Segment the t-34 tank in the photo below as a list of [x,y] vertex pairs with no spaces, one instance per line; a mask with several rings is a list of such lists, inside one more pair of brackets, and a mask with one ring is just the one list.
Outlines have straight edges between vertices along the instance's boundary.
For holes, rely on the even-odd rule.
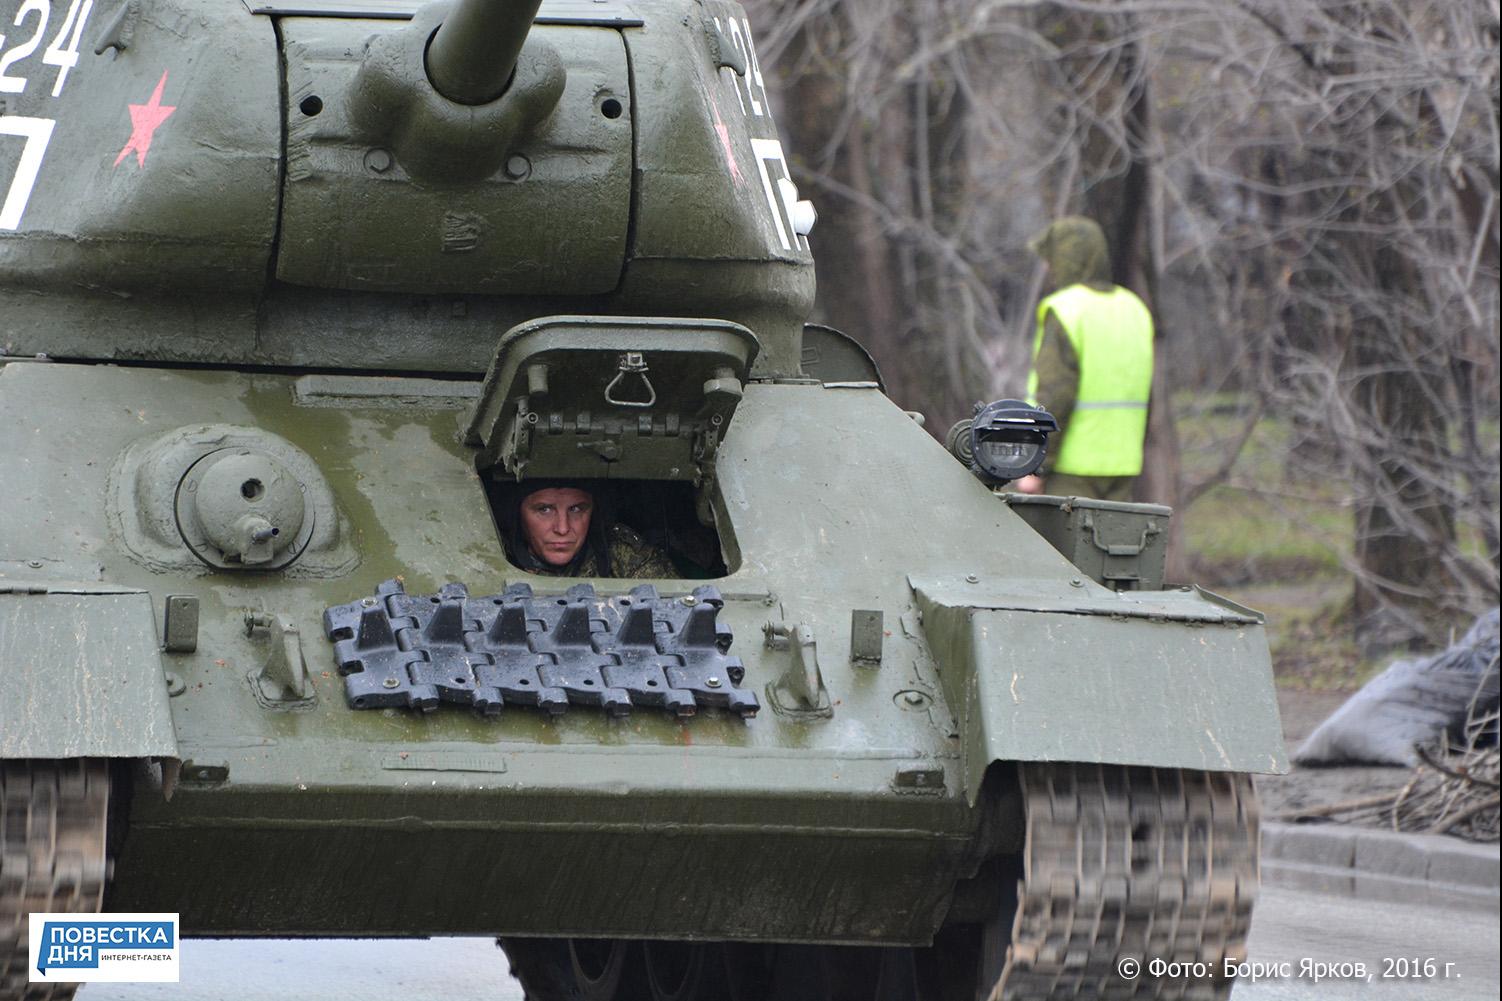
[[[1225,962],[1243,956],[1257,878],[1257,810],[1248,774],[1283,767],[1279,728],[1261,619],[1228,601],[1160,579],[1165,508],[1000,497],[885,397],[866,355],[842,334],[805,324],[814,295],[813,212],[790,181],[744,12],[718,0],[473,0],[421,7],[403,0],[0,0],[0,940],[0,996],[62,999],[88,964],[64,966],[29,933],[34,912],[178,912],[184,936],[498,936],[533,999],[1226,997]],[[1153,958],[1187,965],[1173,978],[1128,974]]]

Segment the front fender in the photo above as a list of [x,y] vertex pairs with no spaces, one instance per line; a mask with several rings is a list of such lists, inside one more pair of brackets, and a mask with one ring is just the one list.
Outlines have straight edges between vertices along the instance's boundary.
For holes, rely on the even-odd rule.
[[1260,616],[1198,591],[1114,592],[1091,584],[1036,581],[989,587],[982,583],[911,579],[926,638],[938,665],[946,696],[960,727],[967,794],[974,803],[986,768],[994,761],[1064,761],[1238,772],[1278,773],[1287,769],[1270,659]]
[[154,757],[176,759],[179,754],[157,642],[151,595],[142,590],[96,584],[75,585],[8,582],[0,580],[0,759],[101,757],[118,758]]

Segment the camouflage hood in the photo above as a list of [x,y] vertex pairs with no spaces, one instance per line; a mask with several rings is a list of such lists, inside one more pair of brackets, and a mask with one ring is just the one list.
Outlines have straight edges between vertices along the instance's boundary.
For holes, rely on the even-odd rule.
[[1027,248],[1049,264],[1053,287],[1060,289],[1083,282],[1107,283],[1111,281],[1110,257],[1106,239],[1099,225],[1091,219],[1079,216],[1070,216],[1056,220],[1029,241]]

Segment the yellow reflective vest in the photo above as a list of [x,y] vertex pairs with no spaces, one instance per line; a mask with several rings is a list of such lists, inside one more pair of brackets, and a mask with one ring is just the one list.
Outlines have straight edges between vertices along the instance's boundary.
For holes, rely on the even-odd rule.
[[[1154,330],[1150,312],[1133,292],[1118,286],[1104,293],[1078,283],[1049,295],[1038,306],[1033,356],[1035,361],[1044,337],[1045,317],[1051,310],[1064,331],[1078,359],[1080,374],[1077,401],[1055,452],[1053,472],[1081,476],[1134,476],[1141,473],[1149,396],[1152,382]],[[1037,369],[1029,373],[1028,398],[1036,404]]]

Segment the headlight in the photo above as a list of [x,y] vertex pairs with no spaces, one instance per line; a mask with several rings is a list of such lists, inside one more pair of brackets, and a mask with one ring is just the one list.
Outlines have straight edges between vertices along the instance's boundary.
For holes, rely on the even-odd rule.
[[977,404],[974,417],[955,425],[946,437],[946,444],[955,455],[968,465],[972,472],[990,485],[1001,485],[1031,474],[1041,466],[1046,455],[1048,435],[1058,430],[1057,422],[1047,411],[1016,400],[1006,399],[983,405]]

